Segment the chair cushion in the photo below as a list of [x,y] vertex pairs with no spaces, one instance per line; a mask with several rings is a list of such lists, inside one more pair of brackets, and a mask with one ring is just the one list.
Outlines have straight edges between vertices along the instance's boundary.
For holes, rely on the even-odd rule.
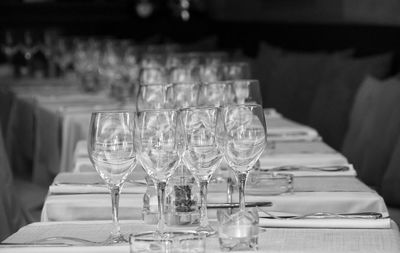
[[15,197],[15,192],[13,189],[13,180],[11,170],[9,166],[8,159],[5,151],[4,144],[1,132],[1,124],[0,126],[0,241],[1,241],[11,234],[15,232],[22,226],[26,225],[30,221],[26,210],[22,208],[20,201]]
[[348,120],[354,97],[361,83],[366,76],[370,74],[376,77],[384,77],[389,72],[392,58],[392,54],[386,54],[377,56],[359,59],[341,58],[337,58],[330,64],[323,74],[321,83],[318,87],[310,112],[309,119],[309,124],[317,129],[326,143],[336,149],[340,149],[348,126]]
[[383,81],[379,81],[368,77],[363,83],[358,92],[355,99],[355,103],[352,109],[349,129],[346,134],[342,150],[343,153],[355,167],[361,180],[379,190],[383,176],[388,165],[400,132],[400,81],[394,78]]
[[386,203],[389,205],[398,206],[398,221],[400,221],[400,163],[400,137],[399,137],[395,148],[393,153],[392,153],[390,161],[387,169],[382,181],[381,186],[381,193],[384,198]]

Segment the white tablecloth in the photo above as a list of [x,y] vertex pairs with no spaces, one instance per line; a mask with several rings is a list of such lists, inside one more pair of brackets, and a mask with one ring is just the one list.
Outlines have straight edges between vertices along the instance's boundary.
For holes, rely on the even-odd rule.
[[[246,201],[271,201],[274,206],[265,208],[265,210],[287,212],[299,214],[304,214],[316,212],[348,213],[361,212],[378,212],[387,217],[388,213],[383,199],[374,191],[367,187],[354,177],[306,177],[294,179],[294,193],[286,193],[278,195],[269,195],[268,185],[261,183],[254,188],[250,183],[247,188]],[[111,210],[111,202],[107,187],[99,185],[84,185],[84,178],[78,174],[71,174],[69,180],[66,174],[58,176],[55,181],[57,185],[50,186],[50,194],[46,200],[42,213],[42,221],[92,220],[96,219],[105,220],[109,219]],[[124,219],[142,219],[143,196],[146,187],[140,184],[133,184],[129,183],[123,190],[120,200],[120,217]],[[209,185],[208,203],[217,203],[226,202],[227,197],[226,192],[227,187],[225,183]],[[143,171],[135,169],[132,179],[143,179]],[[87,183],[102,183],[97,175],[93,173],[95,179],[87,179]],[[238,195],[236,191],[233,195],[233,201],[238,201]],[[210,211],[210,217],[215,217],[215,212]],[[73,185],[74,181],[80,184]],[[61,176],[65,179],[60,180]]]
[[[317,253],[321,252],[362,253],[396,253],[400,252],[400,237],[397,227],[392,222],[392,228],[388,229],[318,229],[296,228],[268,228],[259,233],[259,252],[289,253],[298,252]],[[54,222],[34,223],[24,227],[4,241],[8,243],[16,243],[29,242],[37,239],[54,236],[69,236],[82,238],[94,241],[100,241],[104,240],[108,237],[111,226],[110,222],[95,221],[97,222]],[[56,248],[52,247],[10,248],[0,248],[0,252],[67,252],[129,252],[129,245],[103,247],[99,246],[81,247],[76,246],[70,247],[62,247]],[[121,231],[125,234],[136,233],[146,231],[154,231],[154,226],[144,224],[140,221],[121,221]],[[206,238],[206,252],[220,252],[217,237]]]

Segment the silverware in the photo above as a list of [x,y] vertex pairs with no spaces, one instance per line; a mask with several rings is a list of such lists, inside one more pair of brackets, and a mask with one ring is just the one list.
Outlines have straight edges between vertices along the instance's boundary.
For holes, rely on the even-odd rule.
[[321,212],[311,213],[303,215],[293,215],[279,216],[275,215],[272,213],[264,210],[258,207],[259,211],[260,211],[268,215],[268,217],[264,217],[262,218],[283,219],[379,219],[384,217],[381,213],[373,212],[369,212],[349,213],[340,213],[340,214],[325,212]]
[[0,243],[0,247],[59,247],[80,246],[99,246],[106,245],[110,242],[107,240],[101,242],[97,242],[81,238],[64,236],[57,236],[53,237],[47,237],[27,242],[17,243]]
[[[104,183],[106,182],[96,182],[88,183],[70,182],[57,182],[52,185],[57,186],[67,185],[78,186],[89,186],[102,187],[106,187],[108,186]],[[135,180],[129,180],[129,179],[125,182],[128,186],[128,184],[135,185],[147,185],[146,183],[141,181]]]
[[307,166],[289,165],[284,165],[286,166],[281,166],[268,169],[262,169],[260,170],[267,171],[275,172],[290,171],[315,171],[332,172],[347,171],[349,170],[349,166],[345,165],[340,165],[320,166]]
[[24,247],[67,247],[74,246],[74,244],[60,243],[33,243],[28,242],[24,243],[0,243],[0,248],[7,248]]
[[[239,203],[208,203],[207,206],[207,208],[213,209],[224,208],[239,208]],[[270,202],[246,202],[246,207],[267,207],[272,206],[272,203]]]

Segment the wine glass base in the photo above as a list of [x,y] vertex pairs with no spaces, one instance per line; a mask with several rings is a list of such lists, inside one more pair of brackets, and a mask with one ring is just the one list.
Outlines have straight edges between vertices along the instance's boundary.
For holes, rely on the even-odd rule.
[[205,226],[201,226],[199,227],[195,230],[198,234],[199,233],[206,235],[207,237],[212,236],[216,234],[216,230],[215,230],[209,225]]

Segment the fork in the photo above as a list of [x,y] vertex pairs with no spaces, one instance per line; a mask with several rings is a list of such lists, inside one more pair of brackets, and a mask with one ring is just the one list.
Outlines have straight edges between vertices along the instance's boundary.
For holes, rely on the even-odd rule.
[[52,237],[47,237],[38,239],[24,243],[11,243],[8,245],[18,245],[25,246],[23,245],[32,246],[101,246],[110,244],[111,241],[107,239],[104,241],[99,242],[93,241],[86,239],[74,237],[64,236],[56,236]]
[[349,167],[345,165],[341,165],[323,166],[302,166],[290,165],[287,165],[283,166],[275,167],[270,169],[266,169],[266,171],[322,171],[329,172],[348,171],[349,169]]
[[329,218],[334,219],[332,218],[349,219],[353,218],[356,219],[377,219],[382,218],[382,213],[372,212],[347,213],[339,214],[327,212],[319,212],[306,214],[302,215],[288,216],[278,216],[266,211],[259,207],[258,206],[258,210],[266,214],[271,218],[276,219],[302,219],[306,218],[323,219]]

